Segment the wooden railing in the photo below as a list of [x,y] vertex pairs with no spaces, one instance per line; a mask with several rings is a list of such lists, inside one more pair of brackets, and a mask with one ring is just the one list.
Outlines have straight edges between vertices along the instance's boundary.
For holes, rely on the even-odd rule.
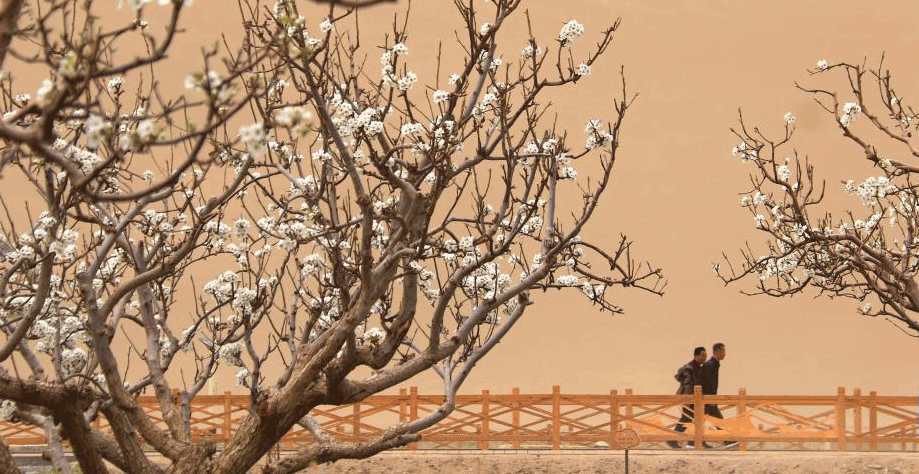
[[[665,447],[668,440],[691,441],[701,450],[704,442],[719,443],[730,440],[740,441],[739,450],[786,449],[860,450],[881,451],[915,449],[917,441],[917,398],[910,396],[878,396],[874,391],[864,396],[858,388],[848,395],[841,386],[835,396],[748,395],[743,388],[735,395],[703,396],[698,389],[694,395],[636,395],[628,388],[623,395],[614,390],[607,394],[580,395],[563,393],[557,385],[549,394],[521,394],[517,388],[510,394],[493,394],[486,390],[479,394],[457,396],[455,409],[446,419],[422,432],[421,441],[405,447],[410,450],[423,449],[619,449],[614,439],[618,429],[632,428],[641,436],[641,448]],[[413,387],[396,395],[376,395],[351,405],[317,407],[310,414],[331,434],[345,441],[370,440],[393,424],[423,417],[438,409],[444,400],[443,395],[422,395]],[[226,393],[222,395],[201,395],[193,400],[191,410],[193,436],[225,441],[248,414],[250,397]],[[45,444],[42,428],[20,424],[0,423],[0,435],[10,445]],[[704,413],[704,404],[717,404],[724,413],[724,420],[702,415],[688,424],[684,433],[674,432],[683,404],[696,406],[695,413]],[[312,442],[312,434],[296,425],[282,440],[282,447]],[[138,401],[151,418],[162,425],[158,404],[153,397],[141,396]],[[101,417],[92,423],[95,428],[108,431],[108,423]]]

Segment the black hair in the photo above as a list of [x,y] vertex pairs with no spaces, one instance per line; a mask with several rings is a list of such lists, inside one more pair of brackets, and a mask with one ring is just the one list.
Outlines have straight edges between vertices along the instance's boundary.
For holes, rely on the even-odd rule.
[[722,350],[726,347],[725,346],[723,343],[719,342],[713,345],[713,352],[717,351]]
[[694,356],[697,356],[701,354],[702,353],[706,352],[706,351],[705,347],[701,346],[694,348]]

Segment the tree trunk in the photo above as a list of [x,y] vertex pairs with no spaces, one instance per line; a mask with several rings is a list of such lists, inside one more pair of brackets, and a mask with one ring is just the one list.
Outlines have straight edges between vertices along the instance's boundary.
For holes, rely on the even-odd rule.
[[24,0],[7,0],[0,4],[0,68],[3,65],[8,49],[17,26],[17,22]]
[[169,471],[170,474],[201,474],[210,473],[213,468],[212,457],[216,450],[216,444],[212,441],[206,441],[195,443],[183,452],[181,457],[172,467]]
[[0,437],[0,474],[21,474],[21,472],[15,465],[7,444]]

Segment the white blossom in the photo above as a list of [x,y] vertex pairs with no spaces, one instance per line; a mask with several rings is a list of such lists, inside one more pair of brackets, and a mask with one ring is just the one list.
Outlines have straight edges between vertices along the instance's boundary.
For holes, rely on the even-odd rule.
[[521,57],[525,59],[529,59],[537,57],[542,54],[542,49],[538,46],[534,49],[533,44],[528,44],[521,50]]
[[291,128],[297,126],[302,122],[309,121],[312,117],[311,112],[304,107],[300,106],[287,106],[275,112],[274,118],[278,125],[287,128]]
[[363,340],[371,344],[375,345],[379,345],[385,339],[386,333],[381,329],[376,327],[372,327],[365,331],[363,335]]
[[425,130],[423,126],[419,123],[408,123],[401,126],[400,137],[413,136],[420,136],[424,134]]
[[843,114],[839,120],[843,127],[848,127],[856,115],[861,112],[861,107],[857,103],[853,102],[846,102],[843,107]]
[[247,151],[252,158],[257,158],[264,154],[266,147],[266,135],[261,121],[247,126],[240,127],[239,132],[240,139],[247,146]]
[[442,90],[438,90],[433,93],[432,98],[433,104],[437,104],[449,101],[449,92]]
[[123,83],[123,76],[118,75],[120,76],[116,76],[109,80],[107,86],[109,90],[114,92],[116,90],[120,88]]
[[559,285],[564,286],[571,287],[578,286],[579,280],[577,276],[573,275],[563,275],[559,277],[556,280]]
[[104,138],[105,132],[110,129],[110,124],[101,117],[92,113],[85,121],[83,126],[86,138],[86,146],[91,149],[95,149],[98,148]]
[[9,422],[13,420],[15,412],[17,408],[16,403],[11,400],[3,400],[0,404],[0,419]]
[[418,79],[416,74],[410,71],[404,77],[400,78],[397,82],[398,87],[400,91],[405,92],[411,89]]
[[583,35],[584,31],[584,26],[575,20],[570,20],[562,27],[558,38],[562,45],[563,46],[569,46],[573,41],[575,39]]
[[242,344],[238,341],[233,343],[229,343],[221,346],[218,352],[218,356],[225,359],[229,365],[243,367],[244,365],[241,358],[242,348]]
[[777,169],[776,176],[779,181],[783,182],[787,182],[791,176],[791,172],[788,167],[789,166],[782,164]]
[[242,386],[249,387],[248,381],[250,374],[247,368],[243,368],[236,373],[236,386]]

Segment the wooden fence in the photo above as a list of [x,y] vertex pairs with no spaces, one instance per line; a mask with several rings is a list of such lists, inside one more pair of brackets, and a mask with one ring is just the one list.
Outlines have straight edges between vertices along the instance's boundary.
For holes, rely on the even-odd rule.
[[[616,430],[632,428],[641,436],[641,449],[664,447],[667,440],[693,441],[697,450],[706,442],[740,441],[739,450],[801,449],[885,451],[915,449],[917,441],[917,398],[910,396],[879,396],[873,391],[864,396],[858,388],[848,395],[842,386],[834,396],[749,395],[742,388],[737,395],[702,396],[697,385],[695,395],[636,395],[628,388],[623,395],[614,390],[607,394],[580,395],[563,393],[557,385],[549,394],[521,394],[517,388],[510,394],[493,394],[486,390],[479,394],[457,396],[455,409],[446,419],[422,432],[421,441],[410,445],[405,449],[463,449],[486,450],[515,449],[619,449],[615,441]],[[437,409],[444,401],[443,395],[422,395],[413,387],[396,395],[376,395],[351,405],[318,407],[310,413],[329,433],[345,441],[371,440],[392,424],[424,417]],[[226,393],[222,395],[201,395],[193,400],[191,414],[193,435],[225,442],[249,412],[249,396]],[[0,423],[0,435],[10,445],[45,444],[42,428],[20,424]],[[717,405],[724,413],[724,420],[702,415],[688,424],[684,433],[673,432],[684,404],[696,406],[695,413],[702,413],[705,404]],[[282,439],[282,447],[311,442],[313,437],[307,430],[297,426]],[[162,424],[157,403],[153,397],[141,396],[138,401],[153,419]],[[101,416],[93,424],[106,432],[109,428]]]

